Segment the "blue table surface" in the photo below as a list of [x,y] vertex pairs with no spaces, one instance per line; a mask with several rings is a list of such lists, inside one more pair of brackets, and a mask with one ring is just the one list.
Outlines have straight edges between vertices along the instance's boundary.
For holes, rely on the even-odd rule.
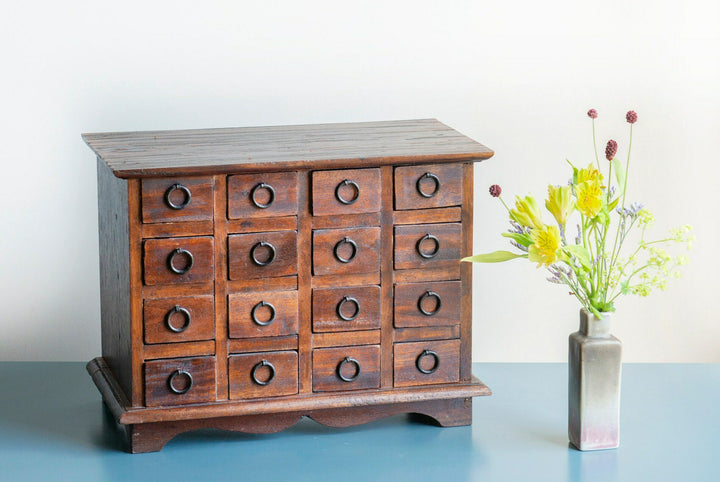
[[284,432],[264,436],[207,430],[185,433],[170,441],[161,452],[133,455],[123,452],[123,440],[102,406],[101,398],[82,363],[1,362],[0,367],[0,480],[136,480],[320,480],[505,481],[720,481],[720,364],[624,364],[621,409],[621,448],[614,450],[581,453],[567,445],[567,364],[474,364],[474,373],[494,390],[493,396],[474,398],[472,427],[442,428],[415,422],[402,415],[346,429],[328,428],[306,419]]

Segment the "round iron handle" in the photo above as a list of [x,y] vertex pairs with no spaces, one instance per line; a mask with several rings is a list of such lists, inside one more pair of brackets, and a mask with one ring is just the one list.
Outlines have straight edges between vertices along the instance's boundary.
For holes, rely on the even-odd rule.
[[[175,183],[166,190],[164,197],[166,203],[171,209],[175,210],[179,210],[185,208],[191,201],[192,196],[190,190],[185,186],[179,183]],[[172,201],[170,197],[175,190],[181,191],[184,195],[183,203],[176,204]]]
[[[416,244],[416,250],[421,257],[425,259],[430,259],[434,257],[438,254],[440,247],[440,243],[439,239],[435,236],[428,233],[418,240]],[[421,248],[422,243],[426,240],[432,240],[434,243],[434,249],[430,252],[424,252]]]
[[[274,261],[276,254],[276,250],[274,246],[270,243],[264,241],[260,241],[254,245],[251,249],[250,255],[253,262],[255,264],[258,266],[264,266],[268,265]],[[270,250],[270,258],[266,261],[261,261],[257,259],[256,254],[257,249],[263,247],[268,247]]]
[[[255,365],[252,370],[251,375],[253,381],[257,384],[263,386],[268,385],[274,378],[276,374],[276,370],[274,366],[267,360],[263,359],[263,360]],[[270,376],[266,381],[262,381],[257,378],[257,371],[263,367],[268,367],[270,371]]]
[[[341,203],[345,205],[350,205],[354,203],[358,200],[360,191],[358,184],[351,180],[345,179],[337,185],[335,191],[335,196],[337,200]],[[355,191],[355,196],[351,199],[346,199],[341,196],[340,191],[341,187],[348,185],[353,187]]]
[[[360,374],[361,370],[360,363],[356,360],[348,356],[347,356],[338,364],[336,372],[338,377],[345,382],[351,382],[357,379]],[[342,368],[347,364],[351,364],[355,365],[355,370],[356,368],[355,374],[351,377],[347,377],[342,374]]]
[[[270,207],[273,203],[275,199],[275,190],[271,185],[261,182],[253,187],[251,194],[251,200],[254,205],[258,208],[263,209]],[[269,202],[265,203],[259,202],[256,197],[257,192],[262,189],[267,190],[270,196]]]
[[[355,297],[344,296],[341,301],[337,304],[336,308],[336,312],[339,318],[345,321],[351,321],[355,319],[359,315],[360,311],[360,306],[358,301]],[[348,317],[343,314],[342,309],[345,303],[353,303],[355,306],[354,314]]]
[[[433,351],[425,349],[416,359],[416,367],[421,373],[426,374],[431,374],[435,372],[438,368],[440,364],[440,360],[438,354]],[[426,356],[430,356],[434,358],[434,362],[433,367],[429,370],[422,368],[421,364],[421,360]]]
[[[335,244],[334,249],[334,255],[336,259],[342,263],[348,263],[356,257],[358,249],[357,243],[350,238],[346,236]],[[339,249],[341,248],[343,244],[349,244],[352,248],[352,254],[347,258],[342,257],[339,253]]]
[[[428,290],[418,299],[418,308],[421,313],[426,316],[432,316],[439,312],[442,303],[441,298],[436,292]],[[423,301],[426,299],[431,297],[436,299],[436,306],[434,310],[430,311],[426,310],[423,306]]]
[[[272,323],[276,316],[276,310],[274,306],[270,303],[262,301],[255,305],[252,309],[251,314],[252,321],[258,325],[262,326],[266,326]],[[256,313],[258,308],[267,307],[271,310],[271,315],[268,321],[263,322],[257,319]]]
[[[168,311],[165,317],[165,324],[169,330],[175,333],[181,333],[185,331],[190,325],[191,321],[191,314],[187,309],[182,307],[176,304],[172,309]],[[172,325],[171,320],[172,316],[177,313],[181,313],[185,320],[183,325],[179,328]]]
[[[181,275],[189,272],[193,265],[194,259],[192,253],[182,248],[177,248],[171,252],[167,259],[168,268],[174,273]],[[174,264],[175,257],[180,255],[187,256],[187,267],[180,269],[176,268]]]
[[[440,181],[438,177],[434,174],[426,172],[417,180],[416,184],[416,188],[418,192],[422,197],[427,198],[431,198],[437,194],[440,189]],[[424,179],[431,179],[434,183],[434,190],[430,193],[423,191],[421,184]]]
[[[193,377],[187,370],[177,369],[169,376],[168,381],[168,387],[170,391],[176,394],[181,395],[186,393],[192,388],[193,384]],[[186,387],[181,389],[176,388],[174,385],[175,378],[181,375],[185,375],[188,379],[188,383]]]

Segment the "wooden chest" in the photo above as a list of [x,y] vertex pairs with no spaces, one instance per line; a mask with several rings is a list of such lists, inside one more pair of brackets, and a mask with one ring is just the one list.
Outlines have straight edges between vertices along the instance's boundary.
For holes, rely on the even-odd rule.
[[275,432],[291,426],[304,415],[329,426],[349,426],[400,413],[424,413],[445,427],[471,424],[471,398],[491,391],[471,374],[471,265],[458,262],[472,250],[473,163],[493,156],[491,150],[433,119],[383,122],[173,131],[85,134],[83,138],[98,157],[102,356],[88,363],[88,370],[117,421],[126,428],[132,452],[156,451],[179,432],[205,427],[260,433]]

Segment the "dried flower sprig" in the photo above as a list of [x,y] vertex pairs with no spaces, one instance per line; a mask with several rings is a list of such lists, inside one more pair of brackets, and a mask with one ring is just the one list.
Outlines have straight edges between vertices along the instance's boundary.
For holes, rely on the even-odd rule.
[[[593,142],[597,164],[597,168],[592,165],[579,169],[571,164],[573,175],[567,186],[549,185],[545,206],[556,222],[544,224],[539,205],[532,196],[516,197],[514,206],[510,209],[502,198],[502,188],[496,184],[489,188],[491,196],[498,198],[509,213],[512,228],[503,234],[519,252],[497,251],[466,258],[462,261],[487,262],[500,262],[523,257],[547,268],[551,276],[546,279],[553,283],[566,285],[583,306],[597,316],[615,310],[614,302],[619,295],[631,294],[647,297],[654,289],[664,290],[670,277],[680,277],[679,267],[688,263],[686,254],[673,256],[666,251],[666,247],[679,244],[691,247],[694,237],[691,226],[687,225],[672,230],[666,238],[647,241],[645,232],[654,222],[653,214],[638,201],[625,205],[633,126],[638,120],[637,112],[631,110],[626,113],[626,120],[630,125],[630,137],[627,160],[624,164],[618,157],[618,144],[614,139],[606,143],[605,156],[608,161],[608,174],[606,179],[601,173],[595,138],[595,120],[599,115],[594,108],[586,112],[593,122]],[[620,254],[633,229],[639,230],[640,239],[629,257]],[[566,229],[574,212],[578,214],[577,236],[569,241],[566,237]],[[618,215],[617,225],[613,227],[612,214]]]

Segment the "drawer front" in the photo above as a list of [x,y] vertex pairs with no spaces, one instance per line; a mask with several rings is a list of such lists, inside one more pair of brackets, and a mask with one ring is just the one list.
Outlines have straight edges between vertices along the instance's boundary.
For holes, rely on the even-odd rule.
[[314,215],[324,215],[370,213],[380,211],[381,198],[380,194],[381,182],[380,169],[369,169],[340,170],[332,171],[316,171],[312,173],[312,210]]
[[264,278],[285,276],[297,274],[297,236],[296,231],[277,231],[260,233],[238,234],[228,236],[228,252],[229,276],[230,280]]
[[297,291],[275,291],[273,292],[253,292],[233,294],[228,296],[229,337],[236,338],[269,337],[296,334],[298,330],[298,306]]
[[212,401],[216,399],[215,359],[211,357],[193,357],[162,360],[145,361],[145,398],[146,406],[169,406]]
[[444,282],[431,282],[399,284],[395,285],[394,305],[394,325],[399,328],[412,327],[424,327],[454,325],[460,324],[461,286],[460,281],[446,281]]
[[399,167],[395,169],[394,181],[395,189],[395,208],[399,210],[420,209],[454,206],[459,206],[462,202],[462,164],[441,164],[439,165],[432,165]]
[[377,345],[357,346],[334,348],[313,349],[313,391],[317,392],[353,390],[379,388],[380,384],[380,347]]
[[142,223],[152,223],[213,220],[213,199],[214,183],[212,178],[158,178],[156,179],[142,179],[141,184]]
[[167,343],[191,341],[209,340],[214,338],[214,298],[211,294],[203,296],[184,297],[161,299],[148,299],[144,301],[143,309],[144,325],[144,340],[146,344]]
[[228,218],[233,219],[297,215],[297,172],[287,172],[285,173],[270,173],[229,176],[228,181]]
[[404,343],[395,343],[394,348],[394,386],[399,387],[433,384],[459,382],[460,340],[441,340],[435,341]]
[[314,332],[332,332],[379,329],[381,324],[380,317],[380,286],[359,286],[351,287],[320,289],[313,289],[312,308],[312,323]]
[[144,279],[146,285],[206,282],[214,280],[214,243],[212,237],[178,237],[180,238],[151,239],[144,241]]
[[394,269],[427,268],[431,267],[436,268],[457,266],[461,257],[461,223],[444,223],[442,224],[434,224],[395,226],[394,231],[395,242],[394,251]]
[[370,273],[379,272],[380,262],[380,227],[369,227],[367,228],[337,229],[317,230],[313,231],[313,275]]
[[231,399],[249,399],[293,395],[298,393],[298,354],[294,351],[253,353],[229,356],[229,390]]

